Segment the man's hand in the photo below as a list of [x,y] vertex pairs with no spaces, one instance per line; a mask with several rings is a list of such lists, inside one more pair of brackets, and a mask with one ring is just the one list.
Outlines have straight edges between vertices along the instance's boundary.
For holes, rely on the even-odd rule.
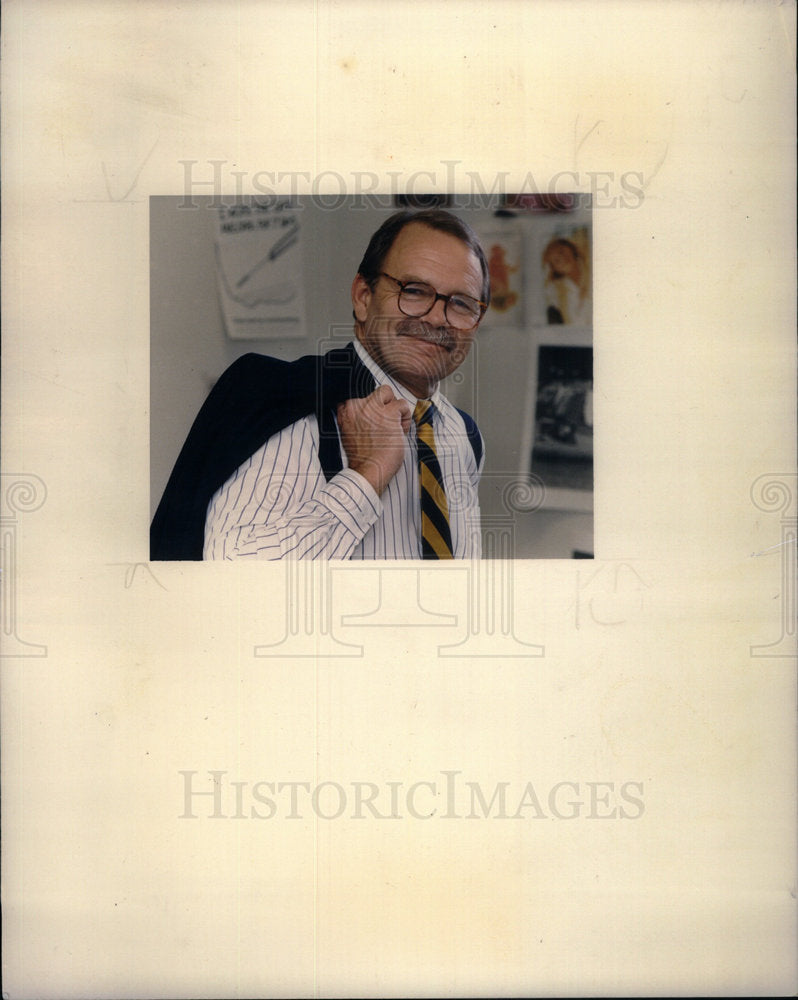
[[343,446],[350,467],[365,477],[380,496],[402,464],[412,417],[410,404],[406,401],[395,397],[393,391],[387,386],[380,386],[366,398],[349,399],[338,407],[337,418]]

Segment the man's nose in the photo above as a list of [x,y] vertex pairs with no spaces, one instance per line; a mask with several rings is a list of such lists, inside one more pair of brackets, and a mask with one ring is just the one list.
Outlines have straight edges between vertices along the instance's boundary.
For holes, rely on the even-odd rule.
[[432,308],[425,318],[430,325],[437,326],[448,326],[445,309],[446,305],[446,300],[444,296],[438,295]]

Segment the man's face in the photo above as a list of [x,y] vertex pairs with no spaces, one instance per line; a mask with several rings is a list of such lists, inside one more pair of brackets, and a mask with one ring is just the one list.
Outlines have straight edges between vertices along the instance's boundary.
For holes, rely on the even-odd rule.
[[[444,312],[444,301],[438,300],[426,316],[415,318],[404,315],[398,307],[399,285],[387,278],[380,276],[372,292],[361,275],[357,275],[352,286],[352,298],[358,338],[380,367],[418,398],[428,398],[439,382],[462,364],[471,348],[476,330],[461,331],[448,324]],[[383,262],[381,270],[403,282],[424,282],[443,295],[461,293],[478,300],[482,298],[482,273],[478,259],[463,242],[455,237],[420,223],[409,223],[399,233]]]

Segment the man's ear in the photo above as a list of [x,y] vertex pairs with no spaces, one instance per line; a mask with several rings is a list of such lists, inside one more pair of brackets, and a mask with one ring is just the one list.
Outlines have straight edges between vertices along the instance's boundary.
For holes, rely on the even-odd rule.
[[353,281],[351,289],[351,295],[354,315],[356,320],[361,323],[365,323],[368,309],[373,294],[363,276],[357,273]]

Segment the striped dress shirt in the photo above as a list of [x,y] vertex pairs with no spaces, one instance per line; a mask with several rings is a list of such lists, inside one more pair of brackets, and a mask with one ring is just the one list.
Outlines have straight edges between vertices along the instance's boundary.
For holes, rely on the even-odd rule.
[[[362,475],[349,467],[342,448],[343,471],[326,481],[319,459],[319,430],[316,416],[311,414],[274,435],[239,468],[212,497],[207,510],[203,559],[417,559],[421,558],[421,521],[415,424],[410,429],[402,465],[380,497]],[[454,558],[479,558],[482,552],[477,488],[484,456],[478,467],[463,419],[456,409],[437,389],[431,398],[436,408],[433,430],[448,499]],[[354,348],[379,385],[388,385],[397,397],[405,398],[414,409],[417,399],[380,369],[357,340]]]

